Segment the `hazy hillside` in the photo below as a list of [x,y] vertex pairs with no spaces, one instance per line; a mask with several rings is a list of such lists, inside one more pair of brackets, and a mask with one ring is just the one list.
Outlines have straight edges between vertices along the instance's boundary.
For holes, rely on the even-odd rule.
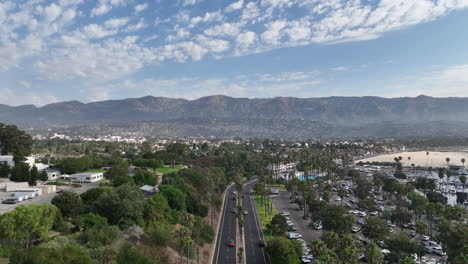
[[0,122],[11,123],[22,126],[41,127],[60,125],[73,126],[80,125],[122,123],[133,123],[141,121],[157,121],[150,124],[154,127],[164,124],[166,131],[178,131],[182,135],[194,133],[217,136],[237,136],[300,137],[315,136],[332,137],[363,136],[385,136],[392,135],[404,137],[411,135],[416,136],[442,136],[447,135],[464,136],[468,130],[468,98],[436,98],[421,96],[414,98],[344,97],[310,98],[305,99],[286,97],[267,99],[234,98],[223,96],[210,96],[194,100],[174,99],[148,96],[141,98],[95,102],[86,104],[75,101],[57,103],[39,107],[28,105],[13,107],[0,105]]

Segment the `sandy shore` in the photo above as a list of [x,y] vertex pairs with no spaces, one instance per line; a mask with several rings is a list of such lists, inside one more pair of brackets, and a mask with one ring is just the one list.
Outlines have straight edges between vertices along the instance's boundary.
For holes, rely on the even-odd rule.
[[[419,152],[403,152],[394,154],[377,156],[375,157],[355,161],[356,163],[360,161],[365,162],[369,161],[370,162],[376,161],[377,162],[394,162],[394,158],[400,156],[403,158],[401,162],[402,162],[404,166],[411,166],[412,163],[416,166],[427,167],[447,167],[448,165],[446,161],[447,156],[450,160],[449,165],[463,165],[461,161],[462,157],[466,159],[465,165],[468,166],[468,153],[460,152],[429,152],[428,156],[425,151],[421,151]],[[410,157],[410,160],[407,158]]]

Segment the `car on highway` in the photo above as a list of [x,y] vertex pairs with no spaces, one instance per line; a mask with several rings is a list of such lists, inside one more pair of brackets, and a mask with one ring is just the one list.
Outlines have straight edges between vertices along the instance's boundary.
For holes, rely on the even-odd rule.
[[229,247],[235,247],[235,242],[232,240],[230,240],[228,244]]
[[259,247],[265,247],[265,241],[263,240],[259,240],[258,243]]
[[237,213],[237,209],[236,208],[232,208],[231,212],[233,213]]
[[248,211],[246,210],[244,210],[243,213],[243,215],[248,215]]
[[6,199],[2,201],[2,204],[16,204],[17,202],[17,200],[15,199]]

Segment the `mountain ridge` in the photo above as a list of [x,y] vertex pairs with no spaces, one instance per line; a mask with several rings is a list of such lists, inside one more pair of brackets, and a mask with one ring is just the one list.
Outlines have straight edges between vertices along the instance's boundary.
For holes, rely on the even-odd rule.
[[[273,120],[286,123],[297,124],[297,119],[307,123],[320,122],[325,128],[329,125],[333,127],[367,127],[377,123],[384,130],[386,121],[394,127],[396,123],[406,124],[444,121],[468,123],[468,98],[457,97],[437,98],[427,96],[387,98],[373,96],[357,97],[344,97],[340,96],[309,98],[282,97],[268,98],[238,98],[221,95],[213,95],[192,100],[172,98],[147,96],[138,98],[130,98],[119,100],[109,100],[86,103],[75,101],[53,103],[40,107],[30,105],[14,106],[0,105],[0,122],[8,123],[26,127],[68,126],[122,122],[127,123],[142,121],[172,122],[170,126],[174,126],[175,119],[181,127],[188,125],[181,120],[228,120],[233,124],[233,120]],[[265,122],[261,122],[263,126],[275,127]],[[239,122],[239,124],[251,124],[248,122]],[[402,129],[406,126],[396,126]]]

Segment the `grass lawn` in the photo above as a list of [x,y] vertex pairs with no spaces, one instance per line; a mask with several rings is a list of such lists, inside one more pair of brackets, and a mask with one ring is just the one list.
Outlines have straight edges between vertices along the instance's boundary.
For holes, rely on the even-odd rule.
[[97,169],[92,169],[85,172],[101,173],[105,173],[106,171],[105,170]]
[[[271,221],[272,217],[278,213],[273,205],[272,209],[272,213],[270,214],[266,212],[265,211],[265,200],[262,206],[261,197],[259,196],[255,196],[255,199],[254,199],[257,212],[260,219],[261,225],[264,231],[265,237],[267,240],[269,237],[270,233],[267,229],[266,227]],[[266,198],[266,203],[268,203],[272,204],[272,202],[270,198]]]
[[177,165],[173,168],[167,167],[159,168],[156,170],[157,172],[165,174],[174,172],[178,172],[181,168],[183,166],[179,165]]

